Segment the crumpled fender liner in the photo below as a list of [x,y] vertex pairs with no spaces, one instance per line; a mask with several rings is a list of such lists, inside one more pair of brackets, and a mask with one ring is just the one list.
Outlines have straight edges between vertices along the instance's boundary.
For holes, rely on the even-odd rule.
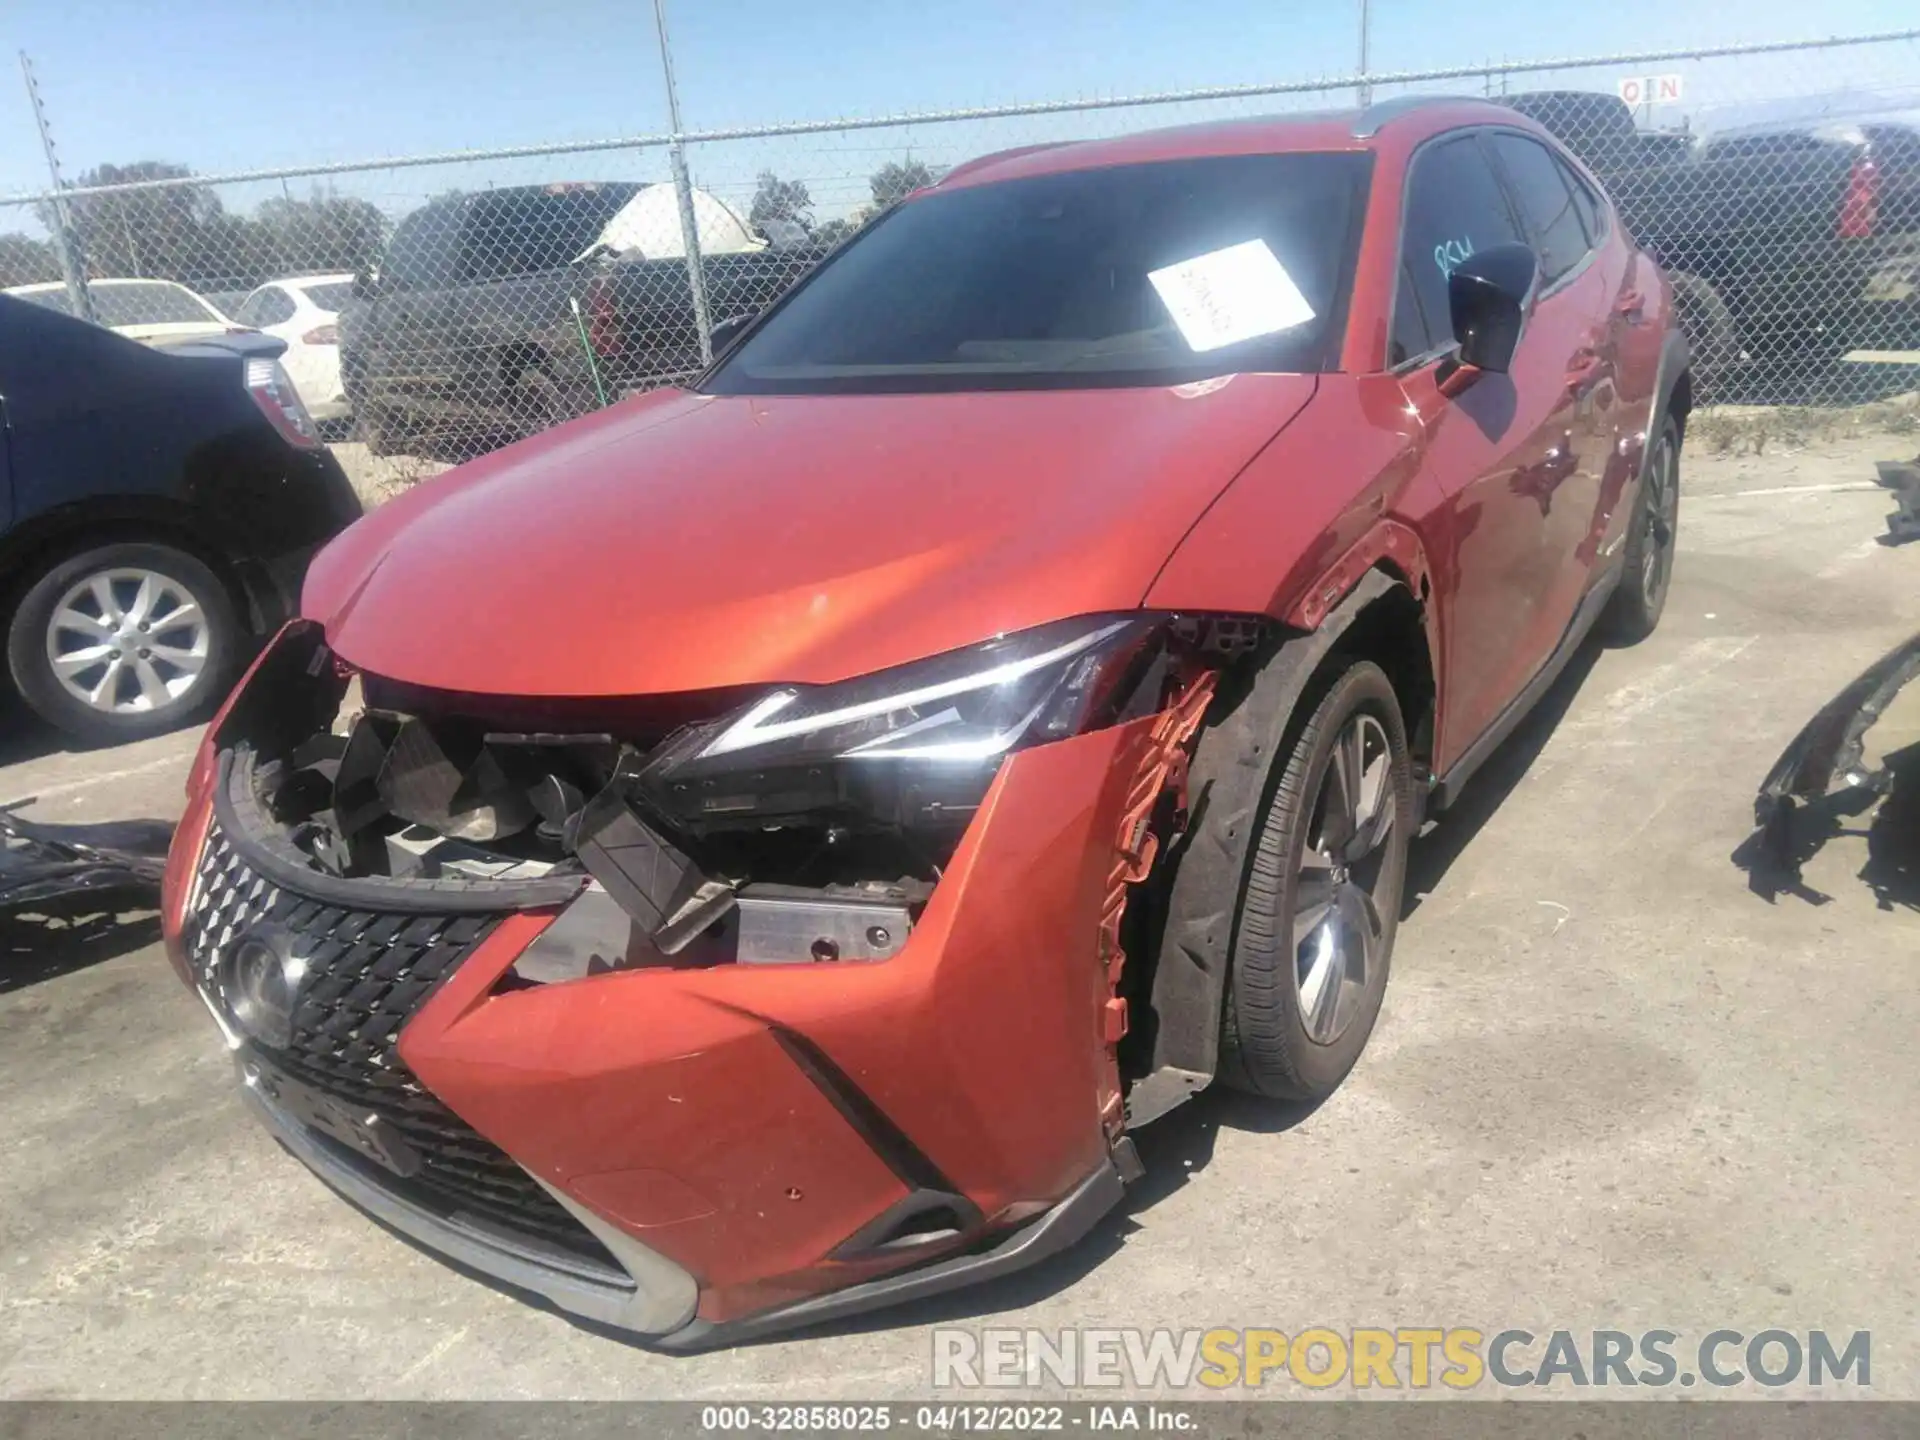
[[1403,583],[1377,568],[1364,575],[1314,631],[1286,638],[1253,674],[1223,683],[1199,738],[1187,781],[1192,798],[1188,827],[1167,855],[1174,868],[1151,990],[1155,1025],[1150,1071],[1130,1087],[1126,1123],[1133,1128],[1164,1114],[1212,1082],[1217,1066],[1225,983],[1257,818],[1273,780],[1273,762],[1311,677],[1364,610]]

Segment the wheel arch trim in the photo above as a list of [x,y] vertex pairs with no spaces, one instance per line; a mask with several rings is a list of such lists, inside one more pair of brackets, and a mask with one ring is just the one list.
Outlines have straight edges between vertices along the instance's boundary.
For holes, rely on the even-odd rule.
[[1406,580],[1379,566],[1366,568],[1312,630],[1291,632],[1239,684],[1223,681],[1196,747],[1187,782],[1193,798],[1188,826],[1170,853],[1175,862],[1166,896],[1166,922],[1159,941],[1151,993],[1155,1030],[1149,1072],[1131,1086],[1126,1107],[1129,1128],[1147,1123],[1196,1093],[1216,1074],[1227,971],[1239,917],[1239,899],[1252,853],[1257,815],[1273,780],[1273,766],[1312,677],[1368,608],[1394,592],[1411,593]]

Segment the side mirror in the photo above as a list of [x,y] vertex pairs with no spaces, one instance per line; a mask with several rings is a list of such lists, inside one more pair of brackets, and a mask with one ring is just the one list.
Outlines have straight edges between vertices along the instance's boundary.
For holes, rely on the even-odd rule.
[[757,317],[750,315],[742,314],[729,317],[713,325],[710,336],[710,347],[716,359],[734,344]]
[[1518,345],[1531,309],[1538,268],[1534,252],[1525,244],[1507,243],[1476,252],[1459,264],[1447,278],[1452,328],[1459,347],[1458,363],[1461,371],[1506,373]]

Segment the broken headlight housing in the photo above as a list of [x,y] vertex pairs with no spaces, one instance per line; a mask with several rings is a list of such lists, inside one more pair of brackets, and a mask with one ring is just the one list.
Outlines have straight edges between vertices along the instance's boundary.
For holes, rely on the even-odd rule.
[[729,716],[685,730],[652,756],[639,777],[640,790],[662,815],[689,834],[831,820],[837,815],[911,829],[962,826],[979,804],[1003,757],[1012,750],[1064,738],[1115,717],[1140,690],[1154,648],[1147,644],[1166,617],[1106,614],[1049,624],[838,684],[774,689]]

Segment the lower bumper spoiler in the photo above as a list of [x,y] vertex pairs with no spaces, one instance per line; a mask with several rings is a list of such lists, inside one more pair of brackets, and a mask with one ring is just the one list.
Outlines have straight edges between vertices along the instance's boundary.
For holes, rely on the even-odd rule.
[[1083,1237],[1123,1197],[1124,1181],[1119,1166],[1110,1159],[1047,1212],[981,1251],[862,1283],[739,1320],[715,1323],[695,1318],[699,1287],[691,1274],[548,1185],[547,1190],[595,1235],[625,1270],[627,1283],[561,1265],[550,1258],[427,1209],[383,1186],[370,1167],[320,1139],[263,1096],[242,1074],[244,1092],[262,1122],[283,1146],[338,1193],[378,1221],[459,1266],[521,1292],[541,1297],[559,1310],[587,1322],[627,1332],[654,1349],[685,1352],[730,1345],[949,1292],[1021,1270],[1064,1251]]

